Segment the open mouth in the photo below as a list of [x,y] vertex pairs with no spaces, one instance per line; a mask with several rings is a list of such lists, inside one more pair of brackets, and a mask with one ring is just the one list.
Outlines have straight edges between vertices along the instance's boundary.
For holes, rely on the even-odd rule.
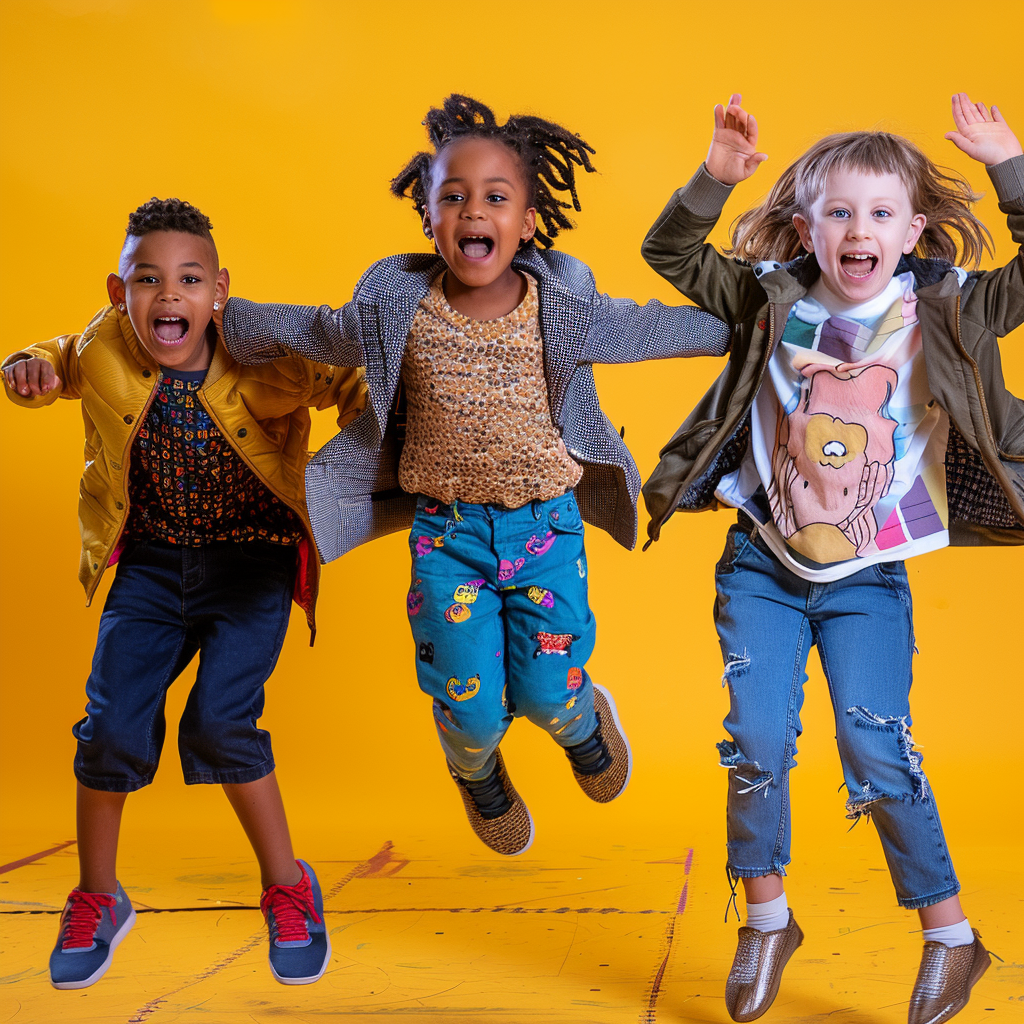
[[162,344],[172,345],[181,343],[188,334],[189,324],[186,318],[175,316],[156,317],[153,322],[153,333]]
[[494,247],[494,240],[485,236],[466,236],[458,240],[458,245],[463,254],[470,259],[485,259],[492,251]]
[[871,275],[878,262],[878,258],[872,255],[864,253],[851,253],[840,256],[840,261],[843,271],[849,276],[856,278],[865,278]]

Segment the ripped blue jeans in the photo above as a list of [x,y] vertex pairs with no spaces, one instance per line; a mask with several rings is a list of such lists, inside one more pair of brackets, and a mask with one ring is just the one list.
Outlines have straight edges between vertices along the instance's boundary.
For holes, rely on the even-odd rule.
[[728,819],[728,869],[732,878],[782,874],[790,859],[789,772],[794,766],[809,647],[816,644],[833,703],[838,747],[848,794],[847,816],[855,821],[867,814],[875,823],[900,905],[916,909],[945,900],[960,891],[931,790],[910,734],[909,696],[914,645],[911,596],[903,562],[879,563],[833,583],[809,583],[786,569],[760,539],[733,525],[717,568],[715,618],[725,664],[723,682],[730,690],[730,712],[724,723],[731,738],[719,744],[722,766],[729,769]]

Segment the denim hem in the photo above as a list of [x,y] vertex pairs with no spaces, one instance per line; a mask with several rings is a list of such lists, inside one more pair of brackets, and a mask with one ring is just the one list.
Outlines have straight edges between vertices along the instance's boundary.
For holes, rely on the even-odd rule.
[[94,777],[86,775],[75,765],[74,770],[75,777],[84,787],[94,790],[105,792],[128,793],[136,791],[150,785],[154,778],[153,774],[139,781],[135,781],[114,777]]
[[268,775],[275,770],[275,759],[271,758],[252,768],[211,771],[183,772],[185,785],[212,784],[242,784],[256,781]]
[[[763,877],[768,875],[775,874],[785,877],[787,873],[785,869],[785,864],[779,863],[775,865],[762,868],[737,868],[727,863],[727,870],[730,876],[735,879],[744,878],[748,878]],[[786,865],[790,862],[786,860]]]
[[926,896],[906,898],[897,896],[897,901],[900,906],[907,909],[919,909],[939,903],[956,895],[961,891],[960,883],[956,882],[953,886],[942,892]]

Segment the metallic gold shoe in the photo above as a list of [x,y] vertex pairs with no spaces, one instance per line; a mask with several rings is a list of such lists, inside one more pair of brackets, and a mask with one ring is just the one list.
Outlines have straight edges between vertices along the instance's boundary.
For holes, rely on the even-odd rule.
[[588,797],[599,803],[607,803],[619,796],[627,786],[631,775],[631,751],[621,726],[613,699],[605,688],[595,684],[593,688],[594,709],[599,723],[595,732],[581,744],[564,749],[570,761],[575,779]]
[[742,926],[738,931],[738,946],[726,986],[726,1006],[733,1020],[739,1022],[752,1021],[765,1013],[776,998],[784,967],[803,940],[803,934],[790,909],[786,928],[765,932]]
[[507,856],[514,856],[525,852],[532,843],[534,835],[533,822],[528,810],[508,777],[500,751],[495,752],[495,771],[485,780],[467,780],[460,778],[449,763],[449,770],[462,798],[470,825],[482,842],[497,853]]
[[967,1005],[971,989],[989,967],[990,955],[981,943],[978,931],[972,930],[975,937],[973,944],[954,947],[949,947],[942,943],[933,941],[925,942],[922,959],[910,1002],[908,1017],[909,1024],[941,1024],[951,1018]]

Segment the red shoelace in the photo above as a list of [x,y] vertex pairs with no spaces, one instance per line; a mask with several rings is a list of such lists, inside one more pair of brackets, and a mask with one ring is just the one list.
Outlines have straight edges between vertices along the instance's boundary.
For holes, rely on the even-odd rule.
[[102,906],[110,908],[112,920],[116,927],[116,899],[114,895],[103,893],[88,893],[75,889],[69,894],[68,901],[70,905],[66,921],[62,949],[87,948],[93,944],[96,929],[102,918]]
[[308,874],[304,871],[299,883],[292,886],[272,885],[262,892],[260,906],[265,918],[273,911],[277,929],[276,939],[281,942],[304,941],[310,938],[306,922],[307,915],[319,924],[321,920],[314,907],[311,883]]

